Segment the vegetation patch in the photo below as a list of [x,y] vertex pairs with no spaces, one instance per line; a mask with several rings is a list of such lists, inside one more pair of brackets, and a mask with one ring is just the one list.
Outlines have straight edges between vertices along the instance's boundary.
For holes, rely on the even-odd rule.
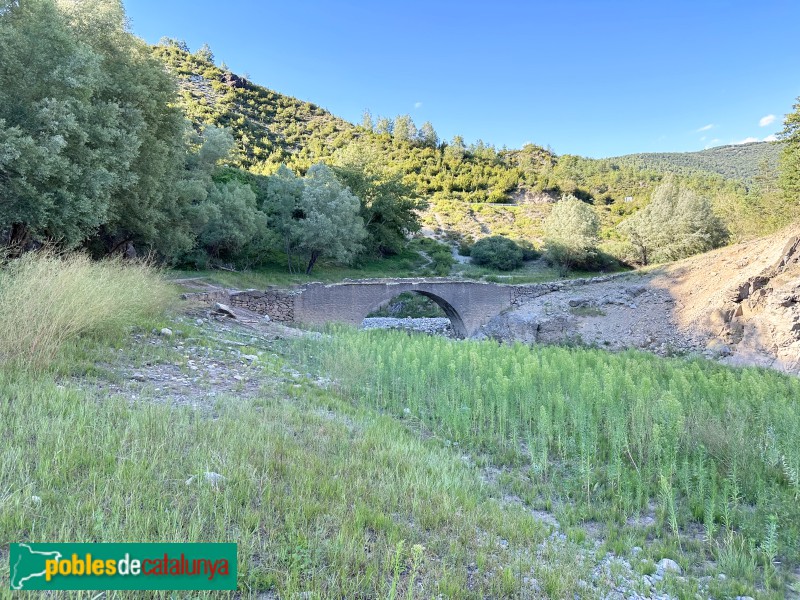
[[500,236],[493,236],[479,240],[473,245],[470,251],[471,262],[480,266],[487,266],[498,270],[507,271],[514,270],[522,265],[524,256],[523,250],[513,240]]
[[51,363],[62,349],[82,335],[118,334],[132,324],[160,315],[174,295],[172,288],[161,277],[159,272],[145,263],[124,263],[120,260],[92,261],[85,255],[60,256],[46,252],[28,254],[7,264],[0,272],[0,363],[9,366],[40,369]]
[[[708,362],[658,358],[635,352],[612,354],[598,350],[497,345],[489,342],[452,342],[435,338],[414,338],[390,332],[338,332],[308,346],[309,360],[336,378],[342,392],[359,404],[401,417],[408,415],[445,440],[487,457],[489,464],[514,474],[512,491],[533,506],[555,510],[569,524],[591,519],[606,523],[611,530],[637,530],[637,519],[647,515],[648,529],[661,540],[663,555],[686,564],[687,551],[698,560],[724,561],[734,566],[743,584],[781,590],[799,560],[800,514],[798,510],[800,459],[796,439],[800,432],[800,383],[797,379],[757,369],[729,369]],[[702,531],[699,542],[692,531]]]
[[605,311],[598,307],[594,306],[577,306],[573,307],[570,307],[570,311],[573,315],[585,317],[604,316],[606,315]]

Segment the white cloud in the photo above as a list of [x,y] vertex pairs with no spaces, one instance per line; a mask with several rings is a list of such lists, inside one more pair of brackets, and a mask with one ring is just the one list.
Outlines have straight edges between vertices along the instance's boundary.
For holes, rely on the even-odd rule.
[[418,101],[414,103],[414,108],[417,109],[421,108],[423,104],[422,102]]
[[776,120],[776,116],[772,114],[770,114],[763,117],[759,120],[759,126],[762,127],[768,126]]
[[704,126],[697,129],[696,132],[702,132],[707,131],[713,128],[714,126],[714,124],[708,124]]
[[754,137],[748,137],[742,140],[731,142],[731,145],[736,145],[747,144],[757,142],[773,142],[778,140],[777,134],[771,134],[761,139]]

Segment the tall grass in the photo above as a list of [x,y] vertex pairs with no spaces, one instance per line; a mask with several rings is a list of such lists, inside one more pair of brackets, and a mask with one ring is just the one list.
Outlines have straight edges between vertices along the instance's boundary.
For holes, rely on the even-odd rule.
[[120,260],[93,261],[81,254],[62,256],[47,252],[29,254],[8,263],[0,272],[0,363],[13,367],[36,370],[45,367],[53,361],[65,344],[84,334],[100,334],[116,332],[136,322],[158,315],[166,306],[172,294],[170,287],[153,267],[144,263],[124,263]]
[[[14,542],[238,542],[239,593],[107,592],[103,598],[387,598],[391,589],[395,598],[500,598],[502,566],[513,563],[527,546],[544,541],[548,530],[523,510],[502,509],[459,458],[416,437],[392,419],[340,405],[338,399],[310,385],[287,384],[280,394],[266,393],[259,399],[217,398],[213,418],[202,418],[196,410],[104,394],[102,403],[93,392],[55,383],[49,373],[0,374],[0,598],[10,598],[8,544]],[[152,346],[146,343],[127,351],[131,360],[154,360]],[[278,359],[266,366],[272,379],[283,373],[284,365]],[[202,475],[210,470],[226,477],[219,485],[210,485]],[[533,577],[542,567],[530,555],[523,571]],[[468,581],[467,564],[482,564],[473,584]],[[508,548],[497,548],[495,539],[508,540]],[[591,577],[587,566],[574,579]],[[575,552],[565,545],[563,552],[567,558]],[[76,593],[59,597],[98,597]]]
[[500,345],[488,342],[454,342],[439,338],[384,331],[364,332],[341,330],[318,341],[304,341],[306,357],[337,380],[340,390],[356,402],[405,418],[419,419],[434,434],[490,457],[496,465],[521,469],[531,483],[530,501],[568,505],[585,517],[621,523],[655,505],[661,534],[674,537],[693,523],[709,533],[709,552],[735,532],[755,548],[762,547],[766,532],[772,532],[769,561],[800,562],[800,507],[797,501],[796,474],[800,466],[800,380],[758,369],[729,369],[705,361],[667,360],[636,352],[613,354],[600,350]]

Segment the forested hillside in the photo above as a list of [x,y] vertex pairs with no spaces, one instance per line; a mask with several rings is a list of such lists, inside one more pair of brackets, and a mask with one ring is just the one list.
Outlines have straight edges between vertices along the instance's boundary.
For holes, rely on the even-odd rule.
[[641,153],[622,156],[608,159],[618,164],[648,170],[681,173],[691,175],[699,173],[714,173],[729,179],[739,180],[752,183],[758,177],[773,179],[777,177],[778,163],[782,145],[778,142],[756,142],[752,143],[721,146],[695,152],[671,153]]
[[448,141],[440,140],[431,122],[417,126],[408,114],[389,118],[365,114],[361,124],[348,123],[318,106],[267,89],[214,64],[214,56],[208,48],[192,53],[182,42],[164,39],[153,51],[179,78],[183,107],[198,129],[207,124],[231,128],[238,148],[232,164],[255,174],[271,174],[282,164],[301,174],[317,161],[337,164],[345,156],[367,154],[393,171],[427,203],[421,222],[440,236],[470,241],[496,233],[540,245],[543,239],[543,223],[552,206],[563,194],[572,194],[593,207],[601,223],[602,236],[615,252],[616,225],[646,205],[665,174],[676,173],[683,185],[709,199],[736,238],[774,227],[767,215],[771,210],[760,203],[758,185],[774,187],[777,146],[768,144],[743,145],[693,153],[665,155],[637,155],[601,160],[569,155],[557,156],[549,149],[531,144],[517,150],[499,149],[482,141],[467,145],[459,135]]
[[[389,118],[365,113],[361,124],[348,123],[316,105],[269,90],[216,64],[208,46],[192,53],[184,43],[167,38],[152,48],[128,32],[123,6],[114,0],[81,3],[53,0],[0,2],[0,243],[18,253],[47,244],[67,249],[83,248],[95,256],[120,253],[130,256],[152,252],[168,264],[188,266],[233,265],[247,266],[284,265],[289,271],[313,269],[317,261],[351,264],[405,253],[408,238],[420,232],[468,248],[477,240],[502,234],[529,249],[573,243],[574,232],[588,226],[577,254],[631,263],[697,251],[728,241],[773,230],[794,217],[797,203],[781,191],[796,185],[792,170],[784,168],[780,185],[767,161],[759,161],[755,147],[730,148],[702,154],[720,173],[631,157],[597,160],[561,154],[531,143],[513,151],[479,141],[468,145],[460,135],[441,141],[432,123],[416,124],[408,114]],[[447,274],[450,248],[432,245],[425,252],[437,273]],[[596,260],[575,260],[571,249],[569,265],[596,268]],[[679,215],[687,239],[674,243]],[[675,155],[689,166],[701,164],[697,158]],[[551,215],[563,197],[568,207]]]

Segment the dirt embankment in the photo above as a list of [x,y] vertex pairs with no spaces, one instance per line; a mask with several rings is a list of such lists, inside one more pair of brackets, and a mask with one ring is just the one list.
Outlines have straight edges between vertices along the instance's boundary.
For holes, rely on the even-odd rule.
[[546,343],[578,342],[610,349],[640,348],[664,355],[683,352],[699,352],[729,364],[763,366],[800,374],[800,226],[772,236],[728,247],[658,268],[605,282],[564,289],[535,299],[494,319],[483,331],[486,337]]

